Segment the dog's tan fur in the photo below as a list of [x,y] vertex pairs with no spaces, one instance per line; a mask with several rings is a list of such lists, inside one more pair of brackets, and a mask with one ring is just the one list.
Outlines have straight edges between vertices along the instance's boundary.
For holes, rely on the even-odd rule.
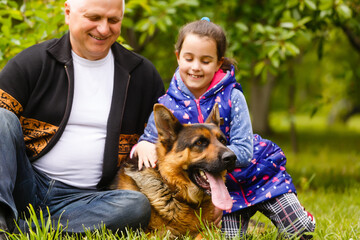
[[157,155],[158,157],[157,168],[147,168],[140,171],[136,170],[136,165],[125,167],[120,173],[118,179],[117,188],[122,189],[127,189],[140,191],[148,197],[152,207],[151,218],[147,231],[156,231],[164,234],[168,229],[173,237],[184,235],[188,233],[191,237],[199,234],[200,224],[199,219],[200,215],[203,223],[212,222],[213,218],[214,206],[211,199],[211,196],[191,180],[190,174],[194,168],[204,169],[219,174],[224,178],[227,169],[231,169],[235,163],[235,157],[225,165],[222,159],[218,157],[229,151],[224,144],[225,139],[223,134],[219,128],[220,120],[217,104],[204,124],[182,125],[167,108],[157,103],[154,107],[155,124],[157,128],[159,137],[157,145]]

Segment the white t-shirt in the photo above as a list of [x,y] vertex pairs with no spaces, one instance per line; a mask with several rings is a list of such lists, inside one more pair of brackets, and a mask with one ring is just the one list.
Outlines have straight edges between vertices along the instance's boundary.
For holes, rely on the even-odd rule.
[[102,175],[102,171],[107,124],[111,103],[113,91],[114,73],[114,57],[110,50],[109,53],[104,59],[92,61],[82,58],[72,52],[74,67],[74,95],[72,107],[68,122],[61,137],[54,147],[46,154],[33,163],[35,167],[43,172],[51,178],[75,187],[82,188],[95,189]]

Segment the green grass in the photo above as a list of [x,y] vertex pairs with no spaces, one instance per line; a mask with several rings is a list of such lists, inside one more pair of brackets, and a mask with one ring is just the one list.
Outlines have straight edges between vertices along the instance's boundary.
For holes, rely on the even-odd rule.
[[[271,118],[271,124],[276,131],[273,135],[264,137],[272,140],[282,148],[288,159],[287,170],[291,175],[297,188],[299,200],[307,210],[315,216],[317,224],[313,239],[334,239],[353,240],[360,239],[360,116],[351,119],[347,125],[339,125],[328,127],[325,118],[318,116],[311,118],[307,116],[296,116],[297,131],[298,153],[293,153],[290,140],[289,127],[289,121],[285,114],[279,114]],[[78,239],[137,239],[141,240],[152,239],[169,239],[165,237],[149,237],[142,232],[133,232],[129,231],[127,236],[107,231],[104,227],[93,232],[87,232],[85,236],[63,234],[64,226],[53,225],[45,221],[39,223],[37,228],[33,229],[33,233],[12,235],[9,239],[67,239],[71,240]],[[255,226],[248,230],[247,239],[277,239],[276,229],[269,220],[258,212],[253,218],[256,222],[260,222],[262,227]],[[205,239],[226,239],[218,232],[203,225],[206,234]],[[183,239],[192,239],[186,235]]]
[[360,116],[354,117],[345,125],[340,124],[332,126],[327,126],[326,119],[320,116],[316,116],[312,118],[308,116],[297,116],[296,123],[298,145],[298,153],[293,153],[291,142],[290,143],[289,124],[285,115],[279,116],[272,118],[272,126],[278,130],[271,138],[283,149],[288,159],[287,166],[287,170],[292,176],[298,191],[298,196],[301,202],[307,210],[314,214],[317,224],[315,232],[315,239],[360,239],[360,137]]

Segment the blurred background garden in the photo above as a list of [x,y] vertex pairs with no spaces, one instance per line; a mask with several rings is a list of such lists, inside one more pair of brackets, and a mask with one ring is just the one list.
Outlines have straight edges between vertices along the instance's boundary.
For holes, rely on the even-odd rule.
[[[288,158],[287,169],[292,176],[297,187],[300,200],[307,209],[315,215],[317,222],[316,239],[360,239],[360,27],[360,0],[244,0],[240,1],[224,0],[126,0],[126,11],[122,26],[122,34],[118,40],[128,48],[150,59],[158,69],[167,87],[177,64],[174,52],[174,46],[179,27],[188,22],[206,16],[226,30],[228,39],[227,56],[237,61],[236,77],[243,87],[250,109],[254,131],[276,142],[284,151]],[[60,36],[68,30],[64,23],[63,0],[0,0],[0,71],[11,58],[23,49],[45,40]],[[271,224],[260,216],[255,216],[262,221]]]

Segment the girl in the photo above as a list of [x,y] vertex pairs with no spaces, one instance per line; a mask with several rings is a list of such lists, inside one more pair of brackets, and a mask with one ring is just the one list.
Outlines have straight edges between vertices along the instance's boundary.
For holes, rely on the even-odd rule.
[[[285,170],[286,157],[278,146],[270,141],[262,138],[258,135],[253,135],[248,108],[240,85],[236,82],[234,68],[229,59],[224,57],[226,49],[226,38],[223,29],[219,26],[206,19],[189,23],[181,28],[176,45],[176,55],[179,66],[174,75],[167,93],[159,98],[159,102],[171,110],[181,123],[201,123],[206,119],[215,103],[219,104],[220,115],[224,121],[221,128],[228,140],[228,146],[237,156],[236,169],[227,175],[226,184],[234,203],[231,212],[223,212],[222,223],[222,230],[227,237],[243,236],[246,232],[250,219],[258,210],[270,219],[278,229],[280,234],[285,237],[291,237],[295,236],[312,237],[305,233],[313,232],[315,227],[315,220],[299,203],[291,177]],[[149,119],[147,126],[137,145],[133,150],[133,154],[139,158],[139,170],[144,165],[148,167],[156,167],[156,160],[155,143],[157,139],[157,132],[152,114]]]

